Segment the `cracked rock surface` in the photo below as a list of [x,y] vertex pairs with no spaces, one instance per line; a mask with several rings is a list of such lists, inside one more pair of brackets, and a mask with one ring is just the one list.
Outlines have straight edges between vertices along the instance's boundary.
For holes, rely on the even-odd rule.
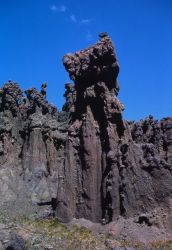
[[[40,218],[57,217],[64,222],[69,222],[74,218],[78,219],[83,218],[94,223],[102,223],[109,231],[108,225],[114,227],[118,236],[123,234],[132,239],[147,241],[153,240],[156,234],[159,239],[166,239],[171,237],[172,233],[172,118],[168,117],[157,121],[151,115],[138,122],[124,120],[122,116],[124,105],[118,100],[119,85],[117,79],[119,71],[119,66],[113,44],[109,36],[105,33],[101,33],[99,40],[95,45],[75,53],[66,54],[63,59],[63,63],[74,84],[69,83],[65,84],[65,94],[66,102],[60,112],[46,100],[46,84],[42,84],[42,88],[40,92],[33,87],[23,92],[17,83],[10,81],[4,84],[0,91],[0,206],[2,213],[7,214],[14,218],[19,215],[26,216],[36,216]],[[140,236],[137,232],[136,227],[142,227]],[[124,226],[125,223],[120,221],[130,222],[131,227]],[[148,229],[150,233],[146,235]]]

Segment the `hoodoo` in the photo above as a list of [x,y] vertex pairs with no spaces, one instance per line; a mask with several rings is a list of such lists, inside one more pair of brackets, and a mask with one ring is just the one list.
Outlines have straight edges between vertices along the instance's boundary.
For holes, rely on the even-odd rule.
[[138,122],[125,121],[122,116],[124,106],[118,98],[119,87],[117,79],[119,71],[119,66],[113,44],[107,33],[100,33],[99,41],[91,47],[64,56],[63,63],[73,83],[66,83],[65,88],[66,102],[60,112],[46,100],[46,90],[47,84],[42,84],[42,89],[40,93],[34,88],[22,92],[18,84],[11,81],[7,82],[0,90],[0,203],[1,211],[5,211],[10,214],[31,214],[36,212],[38,216],[48,210],[48,216],[55,216],[64,222],[68,222],[75,218],[83,218],[95,222],[105,224],[122,219],[124,221],[132,219],[133,225],[142,224],[147,227],[159,230],[171,234],[172,228],[172,118],[168,117],[158,121],[151,116]]

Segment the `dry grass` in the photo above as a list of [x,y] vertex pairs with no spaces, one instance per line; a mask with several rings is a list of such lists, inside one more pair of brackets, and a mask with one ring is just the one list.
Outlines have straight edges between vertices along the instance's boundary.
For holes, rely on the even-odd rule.
[[[113,235],[107,234],[99,234],[95,235],[92,231],[85,227],[77,224],[70,226],[65,225],[57,219],[53,218],[49,219],[32,219],[22,216],[10,222],[17,228],[17,233],[25,240],[28,250],[50,249],[57,250],[55,249],[62,250],[110,250],[116,247],[128,247],[133,248],[136,250],[172,250],[172,241],[156,241],[152,242],[147,246],[139,242],[135,241],[129,241],[114,239]],[[1,216],[0,221],[1,223]]]

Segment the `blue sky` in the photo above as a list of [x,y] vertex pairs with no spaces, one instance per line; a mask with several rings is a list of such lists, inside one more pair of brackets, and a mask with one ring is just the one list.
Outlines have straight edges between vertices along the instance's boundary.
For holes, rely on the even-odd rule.
[[119,76],[120,90],[119,98],[124,104],[126,109],[124,113],[125,118],[131,120],[137,120],[143,118],[149,114],[153,114],[155,118],[159,119],[166,116],[171,116],[172,98],[172,0],[109,0],[105,1],[99,0],[86,0],[88,1],[77,0],[0,0],[0,79],[1,85],[6,81],[10,79],[18,82],[23,90],[34,86],[39,89],[42,82],[46,81],[48,84],[48,100],[60,109],[64,102],[63,94],[65,82],[69,81],[69,77],[62,64],[62,58],[65,53],[69,52],[73,52],[86,47],[97,41],[98,35],[101,31],[107,31],[111,37],[115,45],[120,65],[120,72]]

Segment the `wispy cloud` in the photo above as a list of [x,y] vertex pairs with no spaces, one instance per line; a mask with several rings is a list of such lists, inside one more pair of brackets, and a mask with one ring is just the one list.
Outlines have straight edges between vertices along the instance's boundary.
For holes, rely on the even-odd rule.
[[91,19],[82,19],[80,22],[80,24],[88,24],[93,20]]
[[[78,19],[75,14],[72,13],[69,8],[66,7],[68,6],[62,5],[58,6],[54,4],[50,6],[49,9],[53,12],[61,12],[65,13],[66,17],[68,17],[71,22],[79,25],[87,25],[91,23],[92,21],[92,19],[86,18]],[[87,36],[89,37],[89,33]],[[89,41],[89,38],[88,39]]]
[[51,5],[50,8],[51,11],[58,12],[66,12],[67,11],[67,7],[64,5],[59,6],[53,5]]
[[89,30],[86,35],[86,40],[89,42],[93,40],[93,36]]
[[73,14],[70,15],[70,19],[73,23],[77,23],[77,20],[75,15]]

